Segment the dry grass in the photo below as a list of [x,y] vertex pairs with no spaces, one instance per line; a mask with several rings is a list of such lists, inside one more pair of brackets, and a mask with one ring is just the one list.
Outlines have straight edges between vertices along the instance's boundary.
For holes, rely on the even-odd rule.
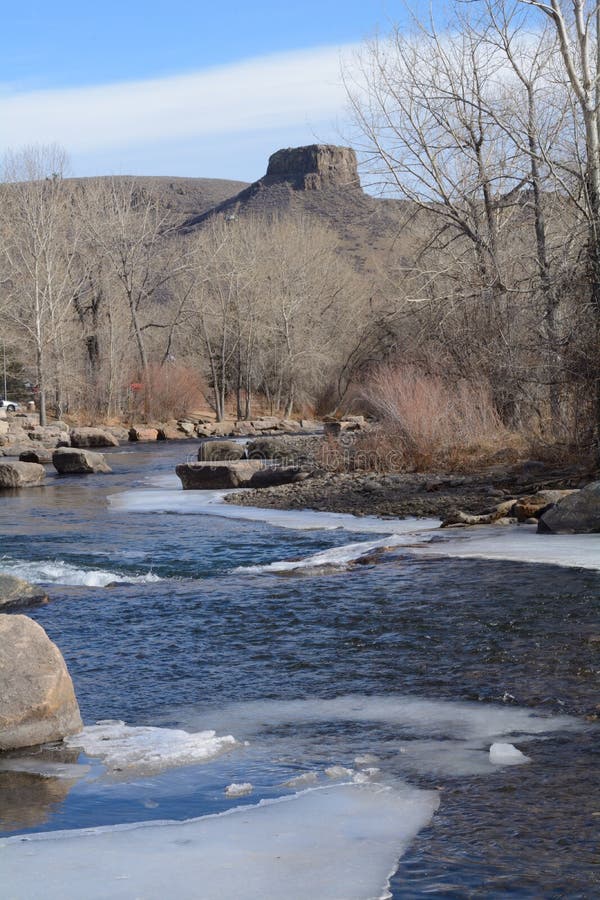
[[377,472],[444,470],[467,471],[502,462],[515,462],[527,452],[526,441],[503,425],[495,408],[487,385],[461,381],[451,383],[439,376],[429,374],[415,366],[387,364],[374,371],[362,389],[363,399],[380,424],[348,444],[328,444],[323,450],[322,464],[337,471],[368,470]]
[[154,363],[148,367],[142,388],[134,397],[131,413],[140,420],[151,421],[162,421],[184,417],[192,410],[205,405],[205,386],[199,374],[193,368],[181,365],[167,364],[163,366]]

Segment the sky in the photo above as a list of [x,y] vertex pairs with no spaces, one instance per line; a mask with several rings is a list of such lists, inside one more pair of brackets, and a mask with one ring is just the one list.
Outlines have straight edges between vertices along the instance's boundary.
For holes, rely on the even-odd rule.
[[340,75],[342,60],[350,60],[358,44],[402,15],[402,5],[394,0],[303,0],[299,3],[270,0],[211,0],[158,2],[154,0],[105,0],[97,4],[57,0],[53,3],[30,0],[22,6],[11,3],[4,12],[0,37],[0,152],[35,143],[60,143],[70,157],[70,175],[131,174],[176,175],[254,180],[264,174],[269,154],[280,148],[318,142],[343,143],[347,132],[345,97]]

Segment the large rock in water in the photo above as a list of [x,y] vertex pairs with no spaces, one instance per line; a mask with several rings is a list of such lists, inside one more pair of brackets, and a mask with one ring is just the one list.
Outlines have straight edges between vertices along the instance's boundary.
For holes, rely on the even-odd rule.
[[42,465],[51,464],[52,462],[52,451],[43,446],[35,446],[30,449],[26,449],[19,454],[19,460],[24,462],[35,463]]
[[245,456],[245,447],[241,444],[234,441],[203,441],[198,448],[198,460],[203,462],[222,461],[234,461],[243,459]]
[[6,489],[36,486],[40,484],[45,478],[45,470],[43,466],[39,464],[30,462],[14,461],[8,462],[4,460],[0,462],[0,489]]
[[25,615],[0,615],[0,751],[32,746],[47,742],[60,740],[81,730],[82,723],[72,683],[62,655],[41,626]]
[[107,432],[102,429],[93,427],[79,427],[81,428],[72,429],[70,433],[71,446],[77,448],[85,448],[104,447],[119,446],[119,441],[114,435]]
[[[570,534],[585,533],[600,533],[600,480],[588,485],[584,488],[567,496],[541,516],[538,526],[538,533]],[[600,543],[598,549],[600,555]]]
[[247,487],[255,473],[261,469],[261,462],[240,461],[238,462],[202,462],[181,464],[176,467],[176,474],[181,479],[184,490],[221,490],[225,489]]
[[4,611],[9,608],[29,606],[42,604],[48,602],[48,595],[40,588],[35,586],[24,580],[14,576],[0,573],[0,610]]
[[52,457],[53,464],[59,474],[77,474],[108,473],[112,472],[111,468],[107,465],[104,455],[93,451],[74,448],[59,448],[53,452]]

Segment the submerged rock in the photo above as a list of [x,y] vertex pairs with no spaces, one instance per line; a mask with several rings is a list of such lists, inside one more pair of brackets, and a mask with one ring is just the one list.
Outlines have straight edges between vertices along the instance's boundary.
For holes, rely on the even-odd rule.
[[93,451],[74,448],[59,448],[53,452],[52,459],[53,465],[60,474],[77,474],[108,473],[113,472],[106,462],[103,454]]
[[544,513],[539,520],[538,533],[570,534],[585,533],[600,533],[600,480],[589,484],[584,488],[567,496]]
[[39,485],[45,478],[45,470],[43,466],[39,464],[31,462],[18,461],[0,461],[0,489],[8,489],[35,486]]
[[0,610],[4,611],[10,607],[19,607],[43,604],[48,602],[48,596],[42,589],[37,586],[32,585],[27,581],[11,575],[0,573]]
[[0,615],[0,750],[16,749],[62,739],[81,730],[82,722],[71,679],[62,655],[41,626],[25,615]]

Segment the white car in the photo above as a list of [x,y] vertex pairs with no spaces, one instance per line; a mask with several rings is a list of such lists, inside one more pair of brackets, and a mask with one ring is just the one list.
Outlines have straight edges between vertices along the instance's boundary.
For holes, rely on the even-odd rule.
[[21,407],[19,403],[15,401],[6,399],[0,399],[0,409],[4,409],[9,412],[14,412],[19,411]]

